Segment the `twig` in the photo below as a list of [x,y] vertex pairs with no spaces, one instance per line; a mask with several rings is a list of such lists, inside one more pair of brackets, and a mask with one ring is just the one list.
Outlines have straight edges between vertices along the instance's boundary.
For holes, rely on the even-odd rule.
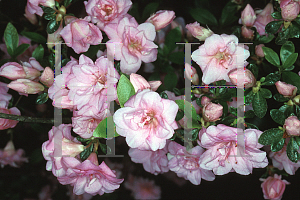
[[[11,114],[0,113],[0,118],[2,118],[14,120],[25,122],[43,123],[54,124],[55,119],[53,118],[37,118],[26,116],[13,115]],[[63,123],[67,124],[72,122],[70,118],[63,118]]]

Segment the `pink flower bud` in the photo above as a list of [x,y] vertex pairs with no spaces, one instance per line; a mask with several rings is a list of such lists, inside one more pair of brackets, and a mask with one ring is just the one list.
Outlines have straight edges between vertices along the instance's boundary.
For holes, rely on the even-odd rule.
[[53,85],[54,81],[54,73],[50,67],[46,67],[41,76],[40,79],[41,82],[48,87],[51,87]]
[[256,27],[257,31],[258,31],[259,35],[265,35],[265,27],[269,22],[274,21],[274,18],[270,15],[274,12],[273,5],[272,3],[268,3],[264,9],[263,10],[259,10],[255,11],[257,15],[257,17],[253,26]]
[[74,157],[80,153],[84,150],[84,145],[76,143],[72,141],[65,138],[63,138],[62,141],[62,155],[68,155],[72,157]]
[[150,89],[150,85],[145,78],[144,79],[141,75],[133,73],[130,76],[130,81],[135,89],[136,93],[139,90]]
[[293,136],[300,136],[300,122],[296,116],[292,116],[288,117],[285,121],[285,123],[283,127],[285,128],[288,135]]
[[[4,130],[10,128],[14,128],[18,122],[19,121],[13,120],[8,119],[0,118],[0,130]],[[4,108],[0,108],[0,113],[10,114],[17,115],[21,115],[20,111],[15,107],[8,109]]]
[[152,91],[156,91],[162,83],[161,81],[150,81],[148,82],[150,85],[150,87]]
[[296,87],[293,85],[285,83],[286,82],[277,81],[275,84],[276,87],[279,93],[286,97],[290,97],[295,96],[297,91],[297,87]]
[[198,22],[194,22],[194,23],[187,24],[186,27],[191,34],[196,38],[201,41],[205,41],[205,39],[213,34],[215,34],[209,29],[207,29],[201,26],[200,25]]
[[260,44],[256,46],[255,49],[255,54],[259,57],[264,57],[264,55],[265,57],[262,47],[266,46],[264,44]]
[[155,27],[155,29],[156,31],[161,29],[165,27],[171,23],[175,17],[175,12],[173,11],[164,10],[160,10],[151,16],[145,21],[148,22],[152,23]]
[[201,104],[204,106],[209,103],[210,103],[210,99],[208,98],[209,97],[203,96],[201,100]]
[[250,4],[247,4],[247,5],[243,11],[242,10],[241,16],[241,20],[243,25],[250,27],[252,27],[255,21],[256,17],[256,15],[253,9]]
[[29,20],[31,24],[36,25],[38,22],[37,18],[35,14],[31,14],[28,10],[26,5],[25,9],[25,13],[24,16]]
[[264,181],[263,182],[261,185],[265,199],[277,199],[277,200],[281,199],[282,196],[284,192],[286,185],[290,183],[285,180],[281,180],[281,175],[274,174],[274,177],[269,176],[267,179],[259,179],[260,181]]
[[254,31],[250,29],[245,26],[242,26],[241,32],[242,36],[246,39],[252,40],[254,36]]
[[238,68],[230,72],[229,73],[228,75],[231,82],[239,88],[248,88],[252,87],[256,84],[256,80],[254,76],[250,70],[242,68]]
[[205,121],[209,122],[213,122],[219,120],[223,113],[223,106],[219,104],[216,104],[211,102],[207,104],[206,104],[204,108],[203,109],[203,117]]
[[20,79],[13,81],[6,86],[16,91],[27,94],[35,94],[44,90],[44,86],[42,84],[26,79]]
[[34,68],[30,65],[27,65],[25,64],[26,62],[23,63],[23,66],[17,63],[13,62],[9,62],[5,64],[0,68],[0,76],[3,76],[11,80],[22,79],[28,79],[32,80],[39,76],[40,76],[40,71]]
[[194,85],[198,85],[199,83],[199,77],[195,68],[190,65],[191,64],[185,63],[185,73],[186,75],[191,81]]
[[298,2],[290,1],[289,3],[284,6],[280,6],[281,8],[281,12],[282,18],[286,21],[293,21],[298,15],[300,11],[300,6]]
[[88,160],[92,162],[94,164],[98,166],[99,165],[98,158],[96,153],[92,152],[87,159]]

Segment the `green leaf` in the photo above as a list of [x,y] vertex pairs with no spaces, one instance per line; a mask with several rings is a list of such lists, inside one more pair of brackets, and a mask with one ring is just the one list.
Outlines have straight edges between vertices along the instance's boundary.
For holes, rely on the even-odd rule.
[[168,96],[164,91],[160,93],[160,97],[164,99],[168,99]]
[[50,22],[49,20],[46,30],[48,34],[52,34],[59,28],[60,22],[56,22],[56,20],[51,20]]
[[4,32],[4,38],[7,49],[8,54],[12,57],[13,57],[18,46],[19,42],[19,38],[18,33],[15,27],[9,22],[6,27],[5,31]]
[[36,100],[36,104],[43,104],[47,102],[48,98],[49,98],[48,93],[43,93],[39,95]]
[[257,79],[259,70],[257,65],[255,64],[250,64],[247,66],[247,70],[248,68],[253,74],[256,79]]
[[227,116],[228,112],[228,105],[226,101],[218,101],[219,104],[222,105],[223,109],[223,112],[222,117],[223,117]]
[[287,118],[293,114],[294,113],[294,109],[293,106],[287,106],[285,110],[284,109],[284,114],[285,118]]
[[259,130],[259,128],[255,125],[251,123],[245,122],[247,129],[255,129]]
[[280,80],[280,74],[278,73],[272,73],[268,74],[265,78],[265,81],[261,84],[264,85],[273,85],[278,81]]
[[279,102],[285,102],[289,100],[289,98],[285,97],[282,95],[278,93],[273,96],[274,100],[278,101]]
[[298,152],[299,148],[298,144],[297,143],[293,137],[291,137],[289,143],[287,144],[287,148],[286,150],[287,156],[292,162],[297,163],[300,158],[300,156]]
[[81,142],[87,142],[91,140],[90,138],[87,139],[83,138],[79,137],[81,136],[77,136],[76,139]]
[[289,29],[288,29],[284,31],[279,33],[275,41],[276,44],[279,45],[283,45],[289,38],[289,31],[290,33]]
[[296,61],[298,56],[298,53],[294,53],[290,55],[285,61],[282,66],[283,70],[284,69],[291,67]]
[[289,56],[295,52],[295,48],[293,43],[290,41],[288,41],[284,43],[281,48],[280,53],[280,58],[282,62],[283,64]]
[[237,116],[237,108],[235,108],[231,106],[230,105],[229,112],[230,113],[234,115]]
[[99,49],[100,45],[91,45],[87,52],[83,53],[84,55],[92,59],[95,57]]
[[190,10],[190,14],[191,14],[193,18],[201,24],[211,25],[216,26],[218,25],[218,22],[214,15],[209,11],[207,9],[201,8],[194,8]]
[[251,118],[255,117],[255,114],[253,110],[247,110],[249,111],[245,112],[244,118]]
[[274,38],[275,36],[271,34],[270,34],[267,36],[264,35],[259,37],[258,40],[259,43],[267,43],[271,42]]
[[190,107],[191,109],[191,116],[188,115],[188,113],[184,113],[184,116],[185,114],[187,120],[192,120],[192,127],[186,127],[189,128],[201,128],[201,126],[197,121],[197,114],[195,109],[193,105],[187,101],[183,100],[175,100],[175,101],[178,106],[180,110],[184,111],[185,106]]
[[185,59],[185,57],[184,52],[180,51],[181,52],[175,52],[170,54],[169,56],[169,60],[174,63],[176,64],[183,65],[184,65]]
[[281,12],[277,11],[278,12],[274,12],[270,15],[275,19],[282,19]]
[[46,44],[47,40],[45,37],[39,34],[34,32],[30,32],[22,31],[21,34],[22,35],[26,37],[35,42],[43,44]]
[[300,76],[297,74],[293,72],[288,71],[284,71],[282,74],[282,78],[285,83],[291,84],[297,87],[297,93],[299,93],[300,91]]
[[177,114],[175,118],[175,121],[177,121],[181,120],[184,116],[184,112],[182,110],[178,110]]
[[275,141],[279,141],[281,137],[282,138],[284,131],[278,128],[274,128],[267,130],[262,133],[258,140],[259,143],[263,145],[270,145]]
[[181,31],[179,27],[177,27],[173,29],[166,35],[165,41],[165,45],[167,48],[169,53],[171,53],[177,46],[176,42],[180,42],[181,40]]
[[238,17],[235,16],[235,14],[237,10],[237,4],[230,1],[229,1],[222,10],[221,18],[219,20],[221,26],[225,26],[229,25],[238,20]]
[[297,23],[293,23],[288,27],[289,31],[289,37],[292,38],[299,38],[300,36],[300,25],[296,24]]
[[268,62],[275,66],[280,66],[280,61],[278,56],[276,52],[275,52],[270,48],[266,47],[262,47],[263,51]]
[[124,105],[129,99],[129,98],[135,94],[135,90],[133,86],[127,77],[123,74],[122,74],[119,80],[117,88],[117,94],[119,102],[121,107],[124,107]]
[[38,61],[41,61],[43,59],[44,55],[44,49],[42,45],[41,44],[33,51],[32,56],[33,57]]
[[17,56],[22,54],[29,48],[30,44],[20,44],[22,45],[18,46],[14,53],[14,57],[18,57]]
[[113,137],[117,137],[120,135],[115,132],[115,125],[113,121],[113,116],[110,116],[106,118],[100,122],[96,128],[93,133],[93,136],[97,138],[110,138],[113,136],[107,135],[107,125],[113,125],[114,127],[114,133]]
[[228,116],[227,116],[221,119],[221,121],[222,124],[228,125],[228,126],[236,120],[236,117]]
[[300,118],[300,107],[298,105],[294,105],[296,106],[296,115],[298,118],[299,120]]
[[111,148],[108,146],[104,144],[100,143],[99,146],[100,144],[100,148],[103,153],[107,155],[110,154],[111,154]]
[[177,83],[177,79],[178,81],[176,73],[173,71],[169,71],[165,77],[164,78],[164,85],[166,89],[167,90],[173,91],[172,90],[175,86],[176,88]]
[[80,157],[82,161],[86,160],[93,151],[94,144],[91,145],[91,146],[87,148],[83,151],[80,153]]
[[56,20],[56,15],[53,13],[45,13],[44,15],[44,19],[49,20]]
[[252,102],[255,94],[254,94],[252,90],[247,94],[246,93],[245,99],[245,103],[246,105],[250,105]]
[[151,2],[153,3],[149,3],[144,9],[142,16],[142,18],[146,20],[147,19],[153,14],[156,12],[159,6],[159,3],[155,2]]
[[272,98],[272,94],[270,90],[264,88],[260,88],[260,91],[261,95],[265,98],[269,98],[267,99]]
[[260,118],[264,117],[267,111],[267,104],[266,100],[261,93],[262,92],[259,92],[255,94],[252,101],[252,104],[255,115]]
[[278,141],[274,141],[271,146],[271,151],[275,152],[280,151],[283,147],[285,142],[285,138],[282,138]]
[[54,14],[55,12],[55,10],[54,9],[49,7],[41,6],[42,10],[43,8],[44,13],[49,14],[47,13],[51,13]]
[[281,26],[283,22],[284,21],[273,21],[269,23],[268,23],[265,28],[266,33],[270,34],[274,34],[278,31]]
[[72,1],[73,0],[64,0],[64,6],[67,7],[69,6]]
[[285,119],[284,112],[279,111],[281,110],[276,109],[272,109],[270,112],[270,115],[275,122],[281,125],[283,125],[285,123]]

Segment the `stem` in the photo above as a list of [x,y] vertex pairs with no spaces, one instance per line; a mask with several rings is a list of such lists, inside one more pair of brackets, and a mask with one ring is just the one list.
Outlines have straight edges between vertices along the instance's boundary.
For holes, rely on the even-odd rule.
[[[25,122],[44,123],[53,124],[54,124],[54,118],[37,118],[26,116],[13,115],[11,114],[0,113],[0,118],[8,119],[13,120],[15,120]],[[65,124],[71,123],[71,119],[69,118],[63,118],[63,123],[67,123]]]
[[22,94],[18,99],[14,106],[12,107],[16,107],[20,100],[21,100],[22,96]]

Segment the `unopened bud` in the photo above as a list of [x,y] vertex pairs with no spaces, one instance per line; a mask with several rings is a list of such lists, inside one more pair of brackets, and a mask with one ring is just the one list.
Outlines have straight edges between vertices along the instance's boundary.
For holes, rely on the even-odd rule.
[[211,102],[205,105],[207,106],[204,106],[203,111],[203,117],[206,122],[213,122],[219,120],[223,113],[223,106],[219,104],[216,104]]
[[285,123],[283,127],[284,127],[288,135],[293,136],[300,136],[300,122],[296,116],[292,116],[288,117],[285,121]]
[[252,27],[255,21],[256,17],[256,15],[253,9],[250,4],[247,4],[247,5],[243,11],[242,10],[241,16],[241,20],[243,25],[250,27]]
[[198,22],[193,22],[195,23],[187,24],[186,27],[191,34],[196,38],[201,41],[205,41],[205,39],[213,34],[215,34],[209,29],[207,29],[201,26],[200,25]]
[[53,85],[54,81],[54,73],[50,67],[46,67],[41,76],[40,79],[41,82],[48,87],[51,87]]
[[291,97],[295,96],[297,91],[297,87],[296,87],[293,85],[285,83],[286,82],[277,81],[275,84],[276,87],[279,93],[286,97]]
[[26,79],[20,79],[13,81],[6,86],[18,92],[24,93],[27,94],[35,94],[44,90],[44,86],[42,84]]
[[173,11],[164,10],[160,10],[147,19],[146,22],[148,22],[152,23],[155,27],[155,29],[156,31],[161,29],[165,27],[171,23],[175,17],[175,12]]
[[254,76],[250,70],[242,68],[238,68],[238,69],[231,71],[229,74],[230,81],[239,88],[248,88],[252,87],[256,84],[256,80]]

